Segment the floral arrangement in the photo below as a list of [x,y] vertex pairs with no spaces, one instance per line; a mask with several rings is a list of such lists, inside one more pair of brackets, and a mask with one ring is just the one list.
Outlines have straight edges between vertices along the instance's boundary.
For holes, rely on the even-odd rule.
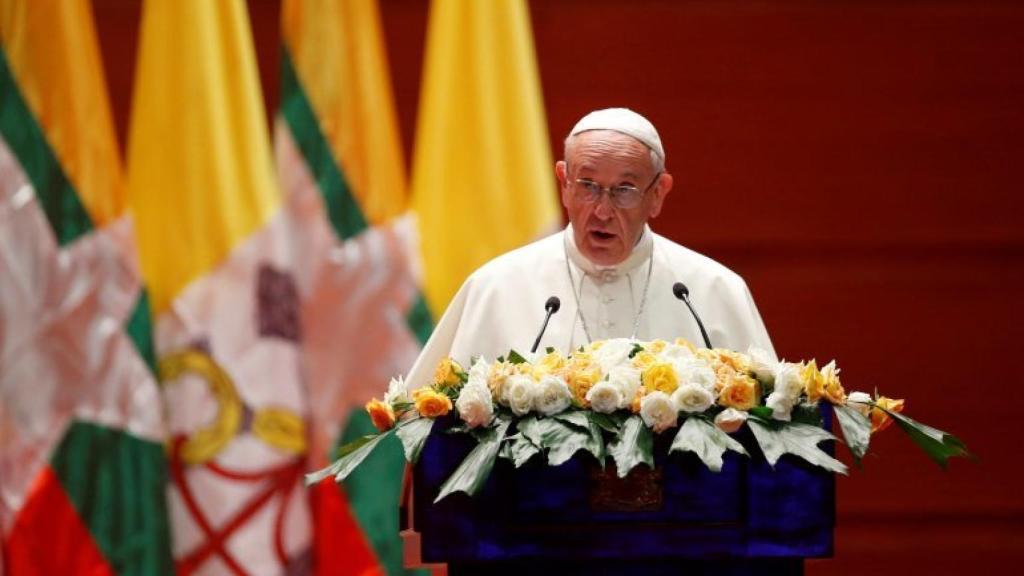
[[700,349],[685,340],[643,342],[627,339],[612,339],[588,344],[566,356],[554,350],[524,356],[514,351],[492,363],[476,357],[468,371],[448,357],[440,362],[430,385],[410,391],[402,378],[392,380],[383,400],[373,399],[365,406],[379,433],[358,439],[340,449],[337,462],[307,477],[309,484],[333,475],[340,482],[390,433],[400,437],[408,462],[415,463],[436,419],[455,412],[461,421],[451,431],[472,434],[479,443],[442,487],[438,500],[454,492],[477,493],[499,457],[512,461],[517,468],[535,457],[546,456],[547,464],[558,466],[581,450],[591,454],[603,465],[610,455],[621,478],[640,463],[653,467],[653,435],[675,433],[668,452],[694,452],[711,471],[721,471],[726,450],[748,455],[747,450],[733,435],[746,425],[771,466],[786,452],[830,471],[846,474],[848,467],[818,447],[819,443],[837,438],[822,427],[821,401],[831,405],[846,444],[857,463],[867,453],[871,436],[894,423],[943,468],[950,457],[970,455],[956,437],[903,416],[904,400],[844,390],[834,360],[819,368],[815,362],[775,362],[767,352],[752,347],[746,354],[723,349]]

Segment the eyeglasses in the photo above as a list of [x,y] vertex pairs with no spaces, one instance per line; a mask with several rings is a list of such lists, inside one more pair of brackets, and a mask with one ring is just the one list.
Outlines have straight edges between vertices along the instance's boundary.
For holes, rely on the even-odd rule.
[[639,205],[643,197],[660,178],[661,172],[658,172],[649,185],[642,190],[632,185],[623,185],[604,187],[590,179],[582,178],[574,180],[574,193],[577,200],[588,203],[599,201],[602,192],[607,191],[611,203],[617,208],[630,209]]

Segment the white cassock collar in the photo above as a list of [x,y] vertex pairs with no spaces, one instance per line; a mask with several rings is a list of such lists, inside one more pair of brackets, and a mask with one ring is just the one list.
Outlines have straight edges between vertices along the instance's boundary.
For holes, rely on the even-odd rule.
[[621,275],[628,274],[641,265],[646,264],[653,251],[653,235],[646,223],[639,240],[628,257],[624,261],[612,266],[597,265],[584,256],[575,243],[572,225],[571,222],[564,232],[564,242],[566,253],[573,264],[599,283],[613,282]]

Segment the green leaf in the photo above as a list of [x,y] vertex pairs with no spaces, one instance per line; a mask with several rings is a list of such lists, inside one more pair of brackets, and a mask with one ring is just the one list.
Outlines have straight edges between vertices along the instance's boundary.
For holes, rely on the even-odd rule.
[[489,476],[496,460],[500,445],[510,424],[509,420],[503,420],[494,428],[490,428],[477,445],[467,456],[455,471],[445,482],[442,486],[439,495],[434,501],[436,503],[452,493],[463,492],[471,496],[475,495],[481,488]]
[[965,444],[953,435],[918,422],[899,413],[878,407],[894,419],[898,426],[934,461],[942,468],[946,469],[949,457],[972,457]]
[[546,354],[550,354],[554,352],[555,352],[555,348],[550,346],[549,346],[545,348],[545,350]]
[[536,446],[547,451],[549,465],[554,466],[561,465],[572,457],[578,450],[586,450],[603,463],[605,454],[603,439],[599,427],[591,423],[584,416],[582,420],[587,426],[583,431],[557,418],[542,418],[528,417],[519,421],[517,426],[521,434],[528,439]]
[[590,429],[591,421],[587,417],[584,411],[577,410],[575,411],[562,412],[554,415],[552,417],[580,431],[586,432]]
[[393,429],[377,435],[363,436],[339,448],[339,458],[332,464],[320,470],[306,475],[305,482],[307,486],[318,483],[325,478],[333,475],[338,483],[343,481],[374,449],[382,440],[395,431]]
[[835,405],[834,410],[846,444],[858,465],[866,453],[869,447],[871,431],[871,424],[869,419],[852,407],[839,405]]
[[508,438],[504,445],[508,450],[508,454],[507,458],[513,462],[516,468],[519,468],[533,457],[541,453],[540,448],[532,443],[532,442],[520,433]]
[[802,403],[795,405],[791,412],[791,422],[806,424],[821,428],[823,425],[822,415],[817,405],[813,405]]
[[402,442],[406,460],[414,465],[417,461],[427,438],[431,432],[434,421],[435,420],[421,417],[401,423],[396,430],[396,434]]
[[634,343],[628,357],[632,359],[635,355],[644,350],[643,346],[638,343]]
[[723,465],[723,455],[726,450],[731,450],[748,456],[743,446],[738,442],[712,424],[700,417],[688,417],[677,433],[670,448],[669,453],[677,451],[683,452],[687,451],[695,453],[709,469],[715,472],[720,472]]
[[585,414],[592,422],[602,429],[613,434],[618,434],[622,425],[626,418],[621,412],[617,412],[610,414],[599,413],[591,411],[586,411]]
[[653,434],[644,424],[641,416],[633,415],[626,419],[617,437],[608,447],[608,452],[613,458],[617,467],[617,475],[621,478],[625,477],[632,468],[641,463],[653,468]]
[[773,410],[765,406],[755,406],[748,411],[750,415],[754,415],[766,420],[771,420],[773,417]]
[[514,350],[510,350],[508,360],[511,364],[516,365],[527,362],[525,358],[518,353],[518,352]]
[[834,440],[835,436],[823,429],[812,425],[795,423],[775,426],[756,418],[749,418],[748,423],[769,464],[773,466],[784,453],[793,454],[812,464],[837,473],[847,474],[848,469],[846,465],[830,456],[816,446],[821,442],[827,440]]

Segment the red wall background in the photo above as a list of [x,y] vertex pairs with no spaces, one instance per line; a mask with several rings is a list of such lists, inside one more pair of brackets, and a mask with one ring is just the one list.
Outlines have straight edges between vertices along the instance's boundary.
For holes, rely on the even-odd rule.
[[[653,224],[659,232],[728,264],[748,280],[780,355],[789,358],[838,359],[846,387],[908,398],[907,414],[958,434],[978,456],[978,461],[956,461],[943,473],[894,429],[875,438],[875,456],[838,483],[836,559],[810,563],[810,574],[894,574],[917,568],[929,574],[954,574],[969,570],[1010,570],[1024,559],[1024,469],[1019,460],[1024,314],[1020,301],[1024,279],[1024,175],[1024,6],[1009,1],[658,1],[550,0],[531,3],[536,46],[555,157],[561,157],[561,137],[585,111],[622,104],[646,114],[660,129],[676,184],[666,211]],[[428,6],[426,1],[382,0],[381,5],[407,159],[411,157]],[[121,139],[127,131],[139,13],[137,2],[93,0]],[[249,1],[269,116],[277,105],[279,2]]]

